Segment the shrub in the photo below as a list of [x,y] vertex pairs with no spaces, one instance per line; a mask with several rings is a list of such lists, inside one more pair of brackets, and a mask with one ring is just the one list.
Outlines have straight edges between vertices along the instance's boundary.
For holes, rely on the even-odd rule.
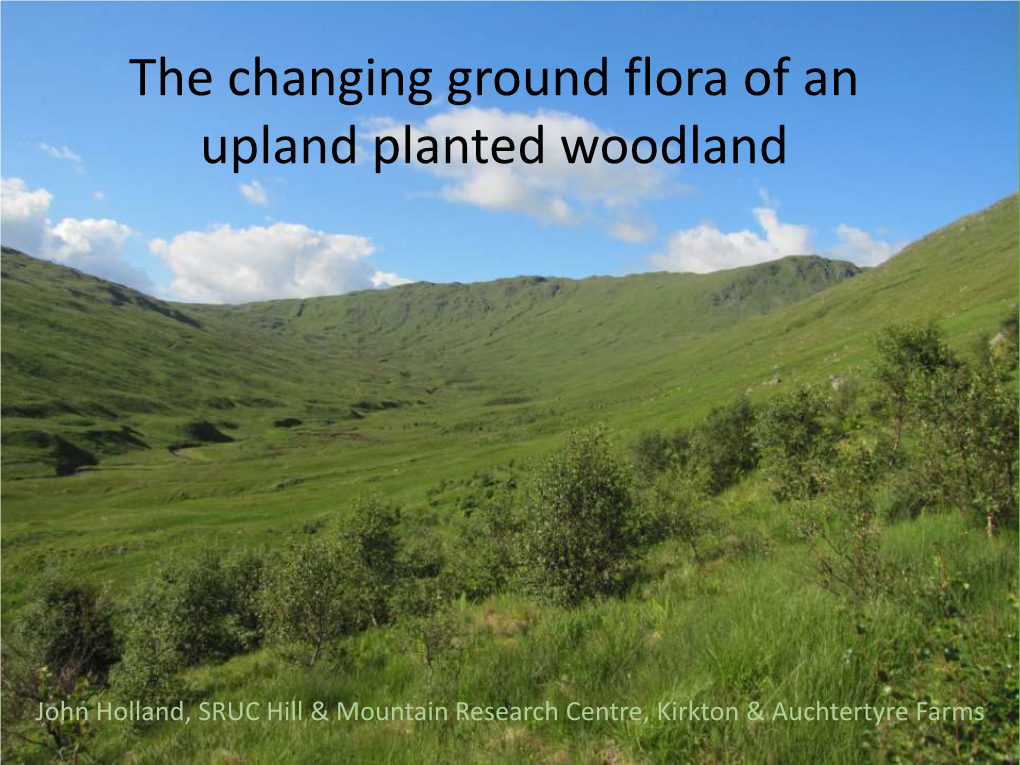
[[12,742],[23,741],[49,750],[55,762],[78,762],[85,754],[94,732],[85,720],[36,720],[39,705],[66,704],[73,707],[87,704],[106,681],[111,668],[120,657],[120,647],[114,629],[114,608],[104,591],[90,583],[58,574],[45,575],[32,589],[26,610],[14,627],[7,630],[0,659],[0,692],[2,696],[2,726],[5,761],[10,754]]
[[706,506],[709,501],[708,481],[704,473],[676,468],[662,475],[653,487],[650,498],[654,516],[661,530],[661,535],[672,537],[690,547],[695,561],[700,562],[702,557],[700,553],[699,540],[707,528]]
[[635,465],[639,475],[646,481],[652,481],[656,476],[667,468],[670,463],[671,455],[671,447],[670,440],[659,430],[650,430],[639,435],[633,446]]
[[261,640],[262,628],[258,612],[258,596],[264,576],[264,563],[260,555],[250,552],[227,560],[214,551],[207,551],[190,558],[176,558],[163,563],[153,576],[143,582],[133,595],[127,610],[123,660],[113,676],[123,698],[148,698],[165,702],[181,697],[184,689],[176,676],[183,668],[208,660],[222,660],[255,647]]
[[104,684],[111,667],[119,660],[120,649],[114,629],[114,605],[103,591],[91,583],[61,575],[45,576],[33,589],[28,606],[15,632],[15,641],[37,667],[47,667],[54,683],[63,691],[71,692],[80,678],[88,677],[95,683]]
[[713,408],[704,422],[694,429],[690,451],[691,461],[703,471],[707,490],[716,495],[736,482],[744,475],[756,467],[759,455],[753,434],[754,410],[749,400],[744,396],[729,405]]
[[887,409],[893,421],[894,449],[898,449],[909,402],[910,392],[917,379],[929,377],[938,371],[948,369],[956,364],[952,354],[942,338],[941,331],[936,321],[930,320],[924,323],[889,325],[876,336],[875,344],[879,359],[876,369],[876,377],[885,394]]
[[1018,416],[1016,389],[1009,360],[986,351],[975,363],[942,369],[916,382],[911,391],[911,400],[918,423],[918,439],[923,445],[915,457],[920,481],[931,501],[952,507],[983,522],[990,537],[1002,523],[1016,527],[1017,517]]
[[515,506],[516,492],[512,480],[497,490],[470,513],[460,533],[458,549],[460,556],[456,563],[459,569],[460,590],[470,599],[477,600],[506,590],[517,568],[517,562],[514,556],[515,541],[521,529]]
[[883,684],[887,703],[915,709],[922,703],[929,712],[946,706],[982,711],[982,719],[968,715],[958,719],[955,711],[947,714],[925,714],[905,725],[879,726],[867,733],[884,762],[921,762],[939,765],[985,762],[1016,762],[1018,734],[1016,653],[1017,598],[1009,593],[1012,620],[999,625],[967,612],[966,605],[971,588],[968,582],[947,575],[944,558],[939,557],[937,575],[923,580],[911,600],[935,605],[935,612],[920,624],[919,634],[907,650],[892,652],[891,660],[877,665],[877,680]]
[[96,728],[85,718],[59,716],[55,719],[36,717],[39,704],[46,707],[64,705],[73,709],[91,706],[98,689],[84,677],[79,678],[70,689],[63,688],[64,682],[45,666],[25,673],[27,667],[13,662],[10,653],[4,653],[1,672],[4,693],[2,753],[5,761],[24,761],[15,748],[14,743],[26,743],[48,751],[54,763],[77,763],[83,760],[95,761],[88,750],[96,734]]
[[863,601],[881,592],[889,580],[889,568],[881,553],[879,536],[881,528],[872,491],[874,485],[889,463],[881,444],[877,447],[857,446],[838,451],[825,475],[825,491],[807,505],[805,530],[814,550],[822,586],[838,594],[848,595],[854,601]]
[[792,392],[775,396],[762,407],[756,419],[753,431],[761,452],[763,467],[773,487],[773,492],[778,500],[813,497],[822,487],[822,472],[832,457],[839,434],[838,429],[827,415],[827,401],[813,388],[802,388]]
[[607,432],[603,427],[597,427],[571,432],[564,447],[550,457],[537,473],[526,492],[523,505],[522,552],[533,584],[539,587],[544,595],[569,606],[599,595],[617,593],[629,582],[640,542],[629,471],[610,451]]
[[341,536],[358,556],[366,567],[386,582],[392,581],[396,571],[397,559],[401,543],[400,537],[397,531],[400,521],[400,511],[397,506],[386,504],[376,497],[361,498],[356,502],[352,520],[344,526]]
[[373,620],[379,597],[375,589],[377,580],[345,533],[318,535],[311,541],[292,550],[270,568],[262,597],[262,604],[267,633],[284,648],[284,654],[313,666],[327,649],[335,647],[342,638],[365,629]]
[[388,603],[396,576],[401,543],[398,527],[400,522],[400,512],[397,506],[386,504],[377,498],[359,498],[356,503],[352,520],[340,531],[339,544],[346,545],[359,560],[371,580],[369,591],[372,602],[372,619],[375,624],[384,624],[390,619]]
[[164,589],[162,578],[158,575],[142,582],[134,594],[128,608],[122,661],[116,666],[111,674],[112,685],[120,698],[126,701],[145,698],[150,704],[168,704],[184,696],[184,686],[178,674],[187,664],[182,646],[186,632],[179,618],[184,609],[178,588]]

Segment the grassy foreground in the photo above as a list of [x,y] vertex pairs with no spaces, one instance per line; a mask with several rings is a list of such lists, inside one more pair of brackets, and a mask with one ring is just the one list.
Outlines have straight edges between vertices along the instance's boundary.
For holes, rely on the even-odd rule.
[[[108,731],[97,753],[103,760],[136,762],[395,762],[618,763],[671,762],[852,763],[885,761],[889,730],[872,722],[747,721],[744,711],[752,700],[771,712],[777,701],[789,705],[886,703],[900,694],[911,696],[915,682],[953,703],[963,703],[970,689],[947,682],[936,669],[930,677],[918,676],[915,652],[931,640],[924,626],[935,604],[878,601],[855,620],[832,595],[812,583],[810,562],[798,548],[782,544],[768,555],[726,554],[707,567],[695,567],[667,545],[656,554],[655,581],[630,597],[559,612],[523,598],[501,597],[456,608],[461,645],[429,672],[412,636],[396,629],[371,632],[354,641],[343,660],[310,670],[297,668],[264,651],[196,672],[190,677],[204,700],[229,702],[302,700],[307,711],[316,702],[374,705],[455,705],[459,699],[483,706],[555,704],[560,721],[536,723],[496,722],[198,722],[198,707],[191,707],[192,724],[166,726],[139,740]],[[969,584],[967,608],[988,634],[1001,636],[982,660],[995,659],[998,673],[1016,662],[1015,612],[1006,598],[1017,577],[1015,533],[991,542],[953,516],[931,518],[890,530],[886,541],[899,560],[919,563],[932,577],[941,555],[955,577]],[[567,722],[566,705],[578,699],[593,705],[639,705],[649,714],[649,722]],[[740,708],[739,722],[659,721],[653,713],[660,702]],[[906,762],[958,762],[942,738],[939,747],[896,746],[896,756]],[[768,534],[758,511],[745,507],[733,520]],[[973,762],[1016,761],[1015,740],[1011,749],[988,752]],[[903,669],[886,682],[879,679],[878,667],[900,661]],[[1007,676],[999,675],[1004,703],[1016,705],[1015,680],[1009,697]],[[768,524],[782,527],[782,509],[772,506]],[[903,728],[916,731],[916,715]]]

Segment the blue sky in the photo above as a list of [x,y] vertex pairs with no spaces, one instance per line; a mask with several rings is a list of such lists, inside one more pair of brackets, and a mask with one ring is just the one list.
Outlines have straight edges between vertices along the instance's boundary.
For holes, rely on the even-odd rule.
[[[521,274],[581,276],[661,269],[705,271],[809,250],[875,264],[903,244],[1016,190],[1018,174],[1018,7],[1016,3],[509,4],[2,4],[2,175],[4,179],[3,243],[179,299],[230,301],[334,292],[402,280],[471,281]],[[489,125],[493,131],[525,130],[530,122],[570,131],[663,138],[697,122],[703,135],[767,137],[786,125],[786,164],[581,166],[429,168],[399,163],[374,174],[369,133],[408,123],[431,135]],[[256,55],[280,73],[286,68],[345,67],[431,67],[432,104],[421,108],[396,95],[367,98],[354,107],[324,95],[236,97],[226,87],[232,69],[253,66]],[[502,97],[491,91],[462,108],[446,103],[449,70],[459,68],[594,67],[608,57],[608,97]],[[249,165],[239,173],[203,160],[203,136],[258,135],[267,123],[272,135],[336,137],[355,123],[363,154],[354,165]],[[720,67],[727,73],[727,96],[628,96],[624,69],[633,55],[651,56],[653,68]],[[160,57],[184,71],[203,66],[213,74],[211,96],[138,94],[138,70],[127,59]],[[803,93],[806,68],[853,67],[858,94],[810,98]],[[784,96],[745,94],[742,74],[752,67],[774,68],[781,55],[791,56]]]

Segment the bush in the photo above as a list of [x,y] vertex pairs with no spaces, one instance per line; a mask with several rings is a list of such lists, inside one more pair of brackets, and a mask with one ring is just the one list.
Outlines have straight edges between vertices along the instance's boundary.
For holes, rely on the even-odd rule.
[[839,429],[828,416],[827,403],[823,396],[811,388],[802,388],[792,392],[775,396],[762,407],[756,419],[753,431],[761,452],[763,467],[772,485],[775,497],[781,501],[791,499],[812,497],[820,491],[823,479],[822,473],[835,453],[835,445],[839,438]]
[[372,601],[372,619],[375,624],[383,624],[390,620],[388,602],[397,573],[398,559],[401,547],[401,539],[397,529],[400,522],[400,512],[398,507],[386,504],[377,498],[359,498],[356,503],[352,520],[340,531],[339,543],[348,547],[364,567],[371,580],[370,593]]
[[863,601],[883,591],[889,580],[889,568],[881,553],[879,536],[881,528],[872,491],[874,485],[889,464],[881,443],[878,447],[860,446],[844,449],[837,454],[825,475],[825,491],[807,505],[805,530],[814,550],[822,586],[835,593],[849,596],[854,601]]
[[178,618],[184,609],[175,587],[169,595],[164,589],[160,576],[146,579],[136,591],[128,608],[123,657],[111,674],[112,685],[120,698],[126,701],[145,698],[152,705],[169,704],[184,696],[184,686],[179,677],[187,662],[182,647],[184,630]]
[[640,537],[632,492],[632,479],[626,468],[611,452],[606,429],[597,427],[571,432],[564,447],[550,457],[538,472],[526,491],[523,506],[522,557],[527,562],[529,577],[545,596],[571,606],[599,595],[618,593],[629,583],[640,542]]
[[1016,387],[1010,361],[987,351],[975,363],[946,368],[916,381],[910,392],[913,411],[918,423],[918,439],[922,446],[916,456],[919,483],[926,488],[930,501],[957,509],[983,523],[990,537],[1004,523],[1015,528],[1017,524],[1018,417]]
[[15,642],[37,667],[47,667],[55,684],[69,693],[80,678],[89,677],[93,683],[104,684],[112,666],[120,659],[120,649],[114,629],[114,605],[104,592],[93,584],[61,575],[45,576],[32,590],[27,608],[15,632]]
[[632,448],[637,472],[645,481],[651,481],[669,466],[672,458],[672,446],[670,441],[660,430],[650,430],[639,435]]
[[709,501],[708,480],[703,473],[676,468],[662,475],[653,487],[650,499],[654,515],[663,537],[671,537],[690,547],[695,561],[701,562],[699,542],[708,525],[706,507]]
[[899,447],[911,391],[919,379],[927,378],[939,371],[951,368],[956,365],[952,355],[943,338],[937,321],[930,320],[922,323],[891,325],[883,329],[876,338],[875,343],[879,358],[876,370],[876,377],[885,394],[886,408],[893,422],[894,450]]
[[285,655],[313,666],[327,649],[334,648],[343,637],[363,630],[373,621],[379,595],[375,588],[378,579],[364,562],[360,553],[345,533],[334,533],[316,536],[313,540],[292,550],[270,568],[262,598],[262,606],[268,634],[284,648]]
[[62,688],[63,683],[46,666],[27,672],[28,666],[12,660],[12,655],[4,652],[1,670],[4,695],[1,751],[5,761],[25,761],[14,745],[25,742],[48,751],[54,763],[76,763],[84,760],[95,761],[89,750],[97,729],[85,718],[66,718],[62,715],[52,720],[46,717],[40,720],[36,717],[39,705],[46,707],[63,705],[74,709],[91,706],[98,690],[83,676],[70,689]]
[[11,754],[13,741],[24,741],[48,750],[56,762],[78,762],[84,755],[95,731],[83,720],[36,720],[39,705],[58,705],[62,703],[73,707],[88,704],[107,679],[111,668],[119,659],[120,649],[114,629],[114,608],[104,591],[90,583],[62,575],[50,574],[42,578],[32,589],[26,610],[14,627],[7,630],[0,659],[0,692],[2,696],[2,732],[4,759],[14,759]]
[[516,492],[512,480],[501,487],[470,513],[460,534],[458,549],[460,556],[456,563],[459,570],[460,589],[469,599],[478,600],[506,590],[517,568],[517,562],[514,556],[515,541],[521,529],[515,506]]
[[934,605],[936,612],[922,622],[919,635],[905,651],[892,653],[892,661],[880,663],[877,680],[883,684],[887,703],[915,709],[922,702],[928,710],[945,706],[983,710],[983,719],[958,721],[955,714],[921,716],[909,724],[877,727],[867,733],[884,762],[921,762],[939,765],[986,762],[1017,762],[1018,720],[1017,709],[1018,685],[1016,668],[1017,642],[1017,595],[1009,593],[1012,627],[1007,620],[1001,626],[968,612],[966,606],[971,587],[969,583],[946,574],[945,559],[940,557],[938,574],[923,581],[911,598],[914,603],[922,602]]
[[755,414],[750,401],[744,396],[729,405],[712,409],[705,421],[695,428],[691,440],[690,459],[697,469],[702,470],[708,491],[716,495],[735,483],[745,474],[757,466],[759,456],[753,433]]
[[184,689],[176,676],[183,668],[208,660],[222,660],[256,647],[261,640],[262,628],[258,611],[258,596],[264,576],[264,564],[260,555],[250,553],[224,560],[216,551],[201,552],[192,558],[177,558],[162,564],[155,574],[139,586],[128,606],[123,660],[114,673],[115,683],[124,699],[145,698],[167,702],[181,697]]

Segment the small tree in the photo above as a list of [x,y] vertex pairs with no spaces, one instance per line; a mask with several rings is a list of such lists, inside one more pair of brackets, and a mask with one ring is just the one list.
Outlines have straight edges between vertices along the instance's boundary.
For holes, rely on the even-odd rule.
[[372,620],[376,624],[385,624],[390,618],[388,602],[391,595],[397,571],[398,559],[401,549],[401,540],[398,530],[400,519],[399,507],[385,503],[376,497],[359,498],[355,506],[353,517],[341,530],[338,541],[349,548],[361,563],[372,582],[370,587]]
[[37,667],[47,666],[51,684],[66,692],[73,690],[80,678],[88,677],[95,685],[105,683],[109,670],[120,659],[120,646],[114,630],[114,605],[105,592],[90,582],[64,575],[46,575],[34,586],[29,596],[29,603],[14,633],[14,640]]
[[183,697],[186,691],[179,674],[187,665],[184,647],[188,630],[182,617],[185,609],[180,589],[165,586],[161,576],[157,575],[143,580],[133,595],[127,610],[123,658],[111,675],[112,685],[120,698],[127,701],[144,698],[155,704],[166,704]]
[[651,500],[656,518],[662,526],[664,533],[689,546],[696,563],[701,561],[699,541],[708,527],[707,506],[710,501],[709,483],[703,471],[676,468],[661,475],[651,491]]
[[887,326],[876,337],[875,343],[879,358],[876,370],[877,379],[884,390],[893,425],[894,452],[899,448],[911,390],[916,380],[930,377],[938,371],[950,368],[955,364],[952,354],[942,337],[941,329],[936,321],[930,320],[924,323],[905,324]]
[[656,476],[669,466],[671,459],[671,441],[659,430],[649,430],[640,434],[634,443],[633,448],[636,469],[643,480],[649,482],[654,480]]
[[812,497],[822,488],[822,473],[834,453],[835,445],[839,437],[838,429],[828,416],[826,400],[813,388],[802,388],[791,393],[776,395],[762,407],[755,422],[754,435],[761,451],[764,468],[773,486],[773,494],[781,500]]
[[549,597],[569,606],[600,595],[618,593],[630,579],[640,540],[632,492],[632,480],[627,468],[611,453],[606,428],[597,427],[571,432],[564,447],[552,455],[538,471],[525,496],[522,540],[523,554],[534,582]]
[[270,569],[263,597],[263,612],[268,634],[290,654],[302,658],[311,666],[317,662],[325,650],[335,645],[343,637],[363,630],[371,623],[378,593],[374,589],[377,579],[363,561],[358,551],[341,532],[317,536],[314,540],[292,550]]
[[753,433],[755,415],[753,407],[745,395],[728,405],[713,408],[704,422],[697,426],[694,430],[691,446],[691,461],[703,471],[708,491],[717,494],[737,482],[742,476],[756,467],[759,456]]
[[959,509],[963,513],[980,519],[991,537],[1003,522],[1015,527],[1017,518],[1018,461],[1018,419],[1016,385],[1011,373],[1011,361],[986,350],[976,362],[942,370],[918,380],[911,393],[913,409],[918,422],[918,439],[923,445],[916,457],[921,485],[926,487],[930,501]]
[[228,559],[211,549],[190,557],[174,557],[162,562],[156,572],[140,584],[129,602],[125,621],[124,656],[114,673],[114,683],[123,699],[143,698],[166,702],[180,699],[186,692],[178,674],[185,668],[207,660],[223,660],[253,648],[260,642],[262,630],[257,607],[258,593],[262,585],[264,567],[261,555],[250,552]]
[[514,482],[510,480],[497,489],[469,514],[460,533],[457,564],[462,591],[470,598],[476,600],[506,590],[518,566],[514,555],[515,541],[520,530],[520,522],[515,504],[517,495]]
[[842,449],[834,457],[824,476],[825,491],[802,505],[805,532],[814,550],[822,585],[835,593],[849,595],[853,601],[862,601],[880,592],[888,583],[888,566],[880,554],[880,525],[872,492],[874,485],[888,464],[887,456],[882,453],[883,447],[880,443],[877,447],[859,446]]
[[114,607],[104,592],[91,583],[60,574],[42,576],[30,592],[28,604],[20,619],[6,630],[0,658],[0,694],[2,698],[0,724],[5,755],[11,752],[13,742],[22,742],[48,750],[56,762],[78,762],[85,754],[95,731],[83,719],[36,720],[38,707],[62,703],[74,707],[87,704],[107,679],[109,671],[120,656],[120,645],[114,630]]
[[85,717],[66,718],[63,714],[55,719],[35,717],[40,704],[44,707],[62,704],[73,709],[91,704],[98,690],[86,677],[80,677],[70,689],[65,688],[65,679],[59,679],[46,666],[33,670],[5,649],[0,665],[3,693],[3,734],[2,751],[5,760],[20,761],[14,743],[27,744],[48,751],[54,763],[77,763],[83,760],[94,761],[88,751],[97,731]]

